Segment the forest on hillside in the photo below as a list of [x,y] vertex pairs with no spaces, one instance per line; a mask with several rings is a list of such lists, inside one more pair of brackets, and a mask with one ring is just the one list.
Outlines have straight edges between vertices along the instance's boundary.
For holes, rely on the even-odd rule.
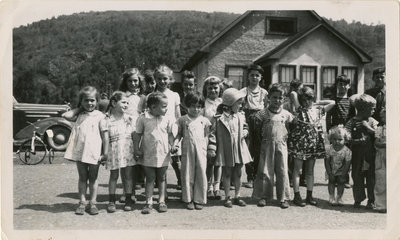
[[[239,14],[217,12],[211,13],[188,11],[109,11],[99,12],[79,13],[35,22],[26,26],[15,28],[13,32],[13,93],[16,99],[21,102],[44,103],[53,103],[57,104],[67,102],[75,103],[77,93],[81,87],[90,84],[104,91],[114,90],[118,88],[120,74],[128,67],[136,66],[143,70],[154,67],[159,64],[165,63],[173,69],[178,71],[189,58],[204,44],[236,18]],[[366,65],[366,81],[370,76],[372,69],[385,64],[385,25],[367,25],[356,22],[348,23],[344,20],[338,21],[327,20],[329,23],[358,45],[374,58],[373,63]]]

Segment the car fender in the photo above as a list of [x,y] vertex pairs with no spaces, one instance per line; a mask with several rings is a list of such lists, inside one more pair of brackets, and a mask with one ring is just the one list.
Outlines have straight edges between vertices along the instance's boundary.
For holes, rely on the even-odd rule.
[[[38,128],[36,131],[42,138],[46,132],[46,130],[54,126],[58,125],[66,127],[71,130],[73,126],[73,122],[71,122],[61,117],[51,117],[43,119],[34,122],[34,125]],[[22,129],[15,135],[14,140],[21,141],[28,139],[32,137],[32,133],[34,129],[34,127],[35,126],[29,125]]]

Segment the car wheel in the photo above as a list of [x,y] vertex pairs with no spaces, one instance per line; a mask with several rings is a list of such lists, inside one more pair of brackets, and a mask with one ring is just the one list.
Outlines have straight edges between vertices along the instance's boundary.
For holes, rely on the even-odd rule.
[[53,150],[60,151],[64,151],[67,147],[71,131],[70,129],[64,126],[57,125],[49,128],[49,130],[51,130],[53,134],[46,134],[46,139],[48,144]]

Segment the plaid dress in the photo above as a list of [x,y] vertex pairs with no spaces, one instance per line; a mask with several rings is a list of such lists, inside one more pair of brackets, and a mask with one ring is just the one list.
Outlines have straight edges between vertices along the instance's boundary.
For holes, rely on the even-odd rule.
[[297,111],[297,116],[295,121],[291,123],[289,128],[288,143],[289,154],[295,158],[305,160],[323,158],[325,157],[325,149],[323,136],[322,123],[322,117],[325,113],[323,109],[314,107],[307,109],[300,107]]

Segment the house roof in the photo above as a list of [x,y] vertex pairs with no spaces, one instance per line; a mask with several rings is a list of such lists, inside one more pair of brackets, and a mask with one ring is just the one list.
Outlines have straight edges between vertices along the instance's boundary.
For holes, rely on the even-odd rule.
[[[230,24],[217,34],[203,46],[192,55],[182,68],[181,71],[188,69],[190,69],[196,63],[205,56],[206,56],[209,51],[210,46],[215,42],[221,38],[223,36],[231,29],[235,26],[241,21],[245,18],[251,13],[258,12],[264,12],[266,11],[258,10],[250,10],[252,11],[247,11],[232,22]],[[323,20],[316,12],[312,10],[308,10],[313,16],[319,20]]]
[[352,49],[359,58],[362,63],[369,63],[372,61],[372,57],[370,56],[364,51],[360,48],[338,31],[326,22],[326,21],[322,19],[317,22],[306,29],[294,35],[283,42],[275,48],[269,52],[264,54],[253,60],[254,63],[259,64],[264,61],[268,59],[279,59],[284,52],[291,46],[307,36],[321,27],[324,28],[330,32],[351,49]]

